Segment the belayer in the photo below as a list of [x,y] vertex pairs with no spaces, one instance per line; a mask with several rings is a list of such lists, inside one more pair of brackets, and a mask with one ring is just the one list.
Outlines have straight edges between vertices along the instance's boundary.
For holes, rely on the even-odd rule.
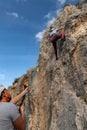
[[0,86],[0,130],[16,130],[14,129],[21,130],[26,130],[26,119],[24,106],[23,104],[20,108],[21,115],[19,112],[15,104],[13,103],[17,103],[21,98],[22,97],[28,92],[30,91],[30,87],[28,87],[24,90],[18,95],[12,99],[11,100],[11,95],[9,93],[7,89],[2,86]]
[[[50,26],[50,37],[49,35],[50,40],[52,43],[54,49],[55,57],[56,55],[56,60],[58,60],[57,49],[57,42],[60,38],[61,40],[61,44],[65,41],[65,34],[66,33],[62,32],[62,28],[63,30],[64,26],[62,26],[57,29],[56,29],[52,26]],[[62,45],[60,45],[60,46],[61,46]]]

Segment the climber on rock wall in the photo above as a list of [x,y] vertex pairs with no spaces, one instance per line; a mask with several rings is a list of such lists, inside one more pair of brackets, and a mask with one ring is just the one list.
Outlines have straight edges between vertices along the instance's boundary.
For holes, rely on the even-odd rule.
[[[61,39],[61,44],[65,41],[65,34],[66,33],[62,32],[62,28],[63,30],[64,26],[62,26],[57,29],[56,29],[52,26],[50,26],[50,35],[49,36],[50,40],[52,43],[54,49],[55,57],[56,55],[56,60],[58,60],[57,49],[57,40]],[[59,45],[61,46],[63,45]]]

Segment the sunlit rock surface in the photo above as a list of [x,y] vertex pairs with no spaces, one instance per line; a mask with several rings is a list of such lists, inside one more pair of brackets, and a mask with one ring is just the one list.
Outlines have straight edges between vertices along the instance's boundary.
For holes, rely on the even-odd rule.
[[[29,130],[87,130],[87,2],[82,2],[84,3],[77,4],[77,6],[70,5],[66,5],[57,18],[53,24],[57,29],[60,25],[64,25],[65,26],[64,31],[66,35],[66,40],[64,43],[61,51],[58,51],[59,58],[57,61],[55,58],[54,51],[52,45],[49,40],[48,36],[49,36],[50,27],[48,27],[41,42],[40,46],[40,50],[38,60],[38,65],[34,68],[30,70],[25,74],[19,78],[14,81],[13,85],[9,89],[12,96],[13,97],[17,95],[19,93],[25,88],[23,87],[25,82],[30,83],[32,86],[31,92],[30,92],[28,101],[29,107]],[[21,101],[17,104],[19,105],[22,101]]]

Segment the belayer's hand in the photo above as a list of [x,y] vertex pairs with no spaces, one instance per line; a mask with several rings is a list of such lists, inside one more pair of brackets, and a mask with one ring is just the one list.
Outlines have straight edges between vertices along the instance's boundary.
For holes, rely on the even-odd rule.
[[28,87],[26,87],[23,91],[24,95],[25,94],[31,90],[30,86]]
[[20,107],[20,112],[23,113],[25,112],[25,107],[23,103]]

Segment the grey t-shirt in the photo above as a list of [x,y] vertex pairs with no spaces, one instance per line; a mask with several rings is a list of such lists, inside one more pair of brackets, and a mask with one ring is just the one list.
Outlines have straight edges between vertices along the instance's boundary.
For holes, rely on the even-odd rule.
[[16,106],[12,103],[8,102],[10,103],[6,102],[0,102],[0,130],[14,130],[14,127],[12,122],[16,120],[20,115],[18,110]]

